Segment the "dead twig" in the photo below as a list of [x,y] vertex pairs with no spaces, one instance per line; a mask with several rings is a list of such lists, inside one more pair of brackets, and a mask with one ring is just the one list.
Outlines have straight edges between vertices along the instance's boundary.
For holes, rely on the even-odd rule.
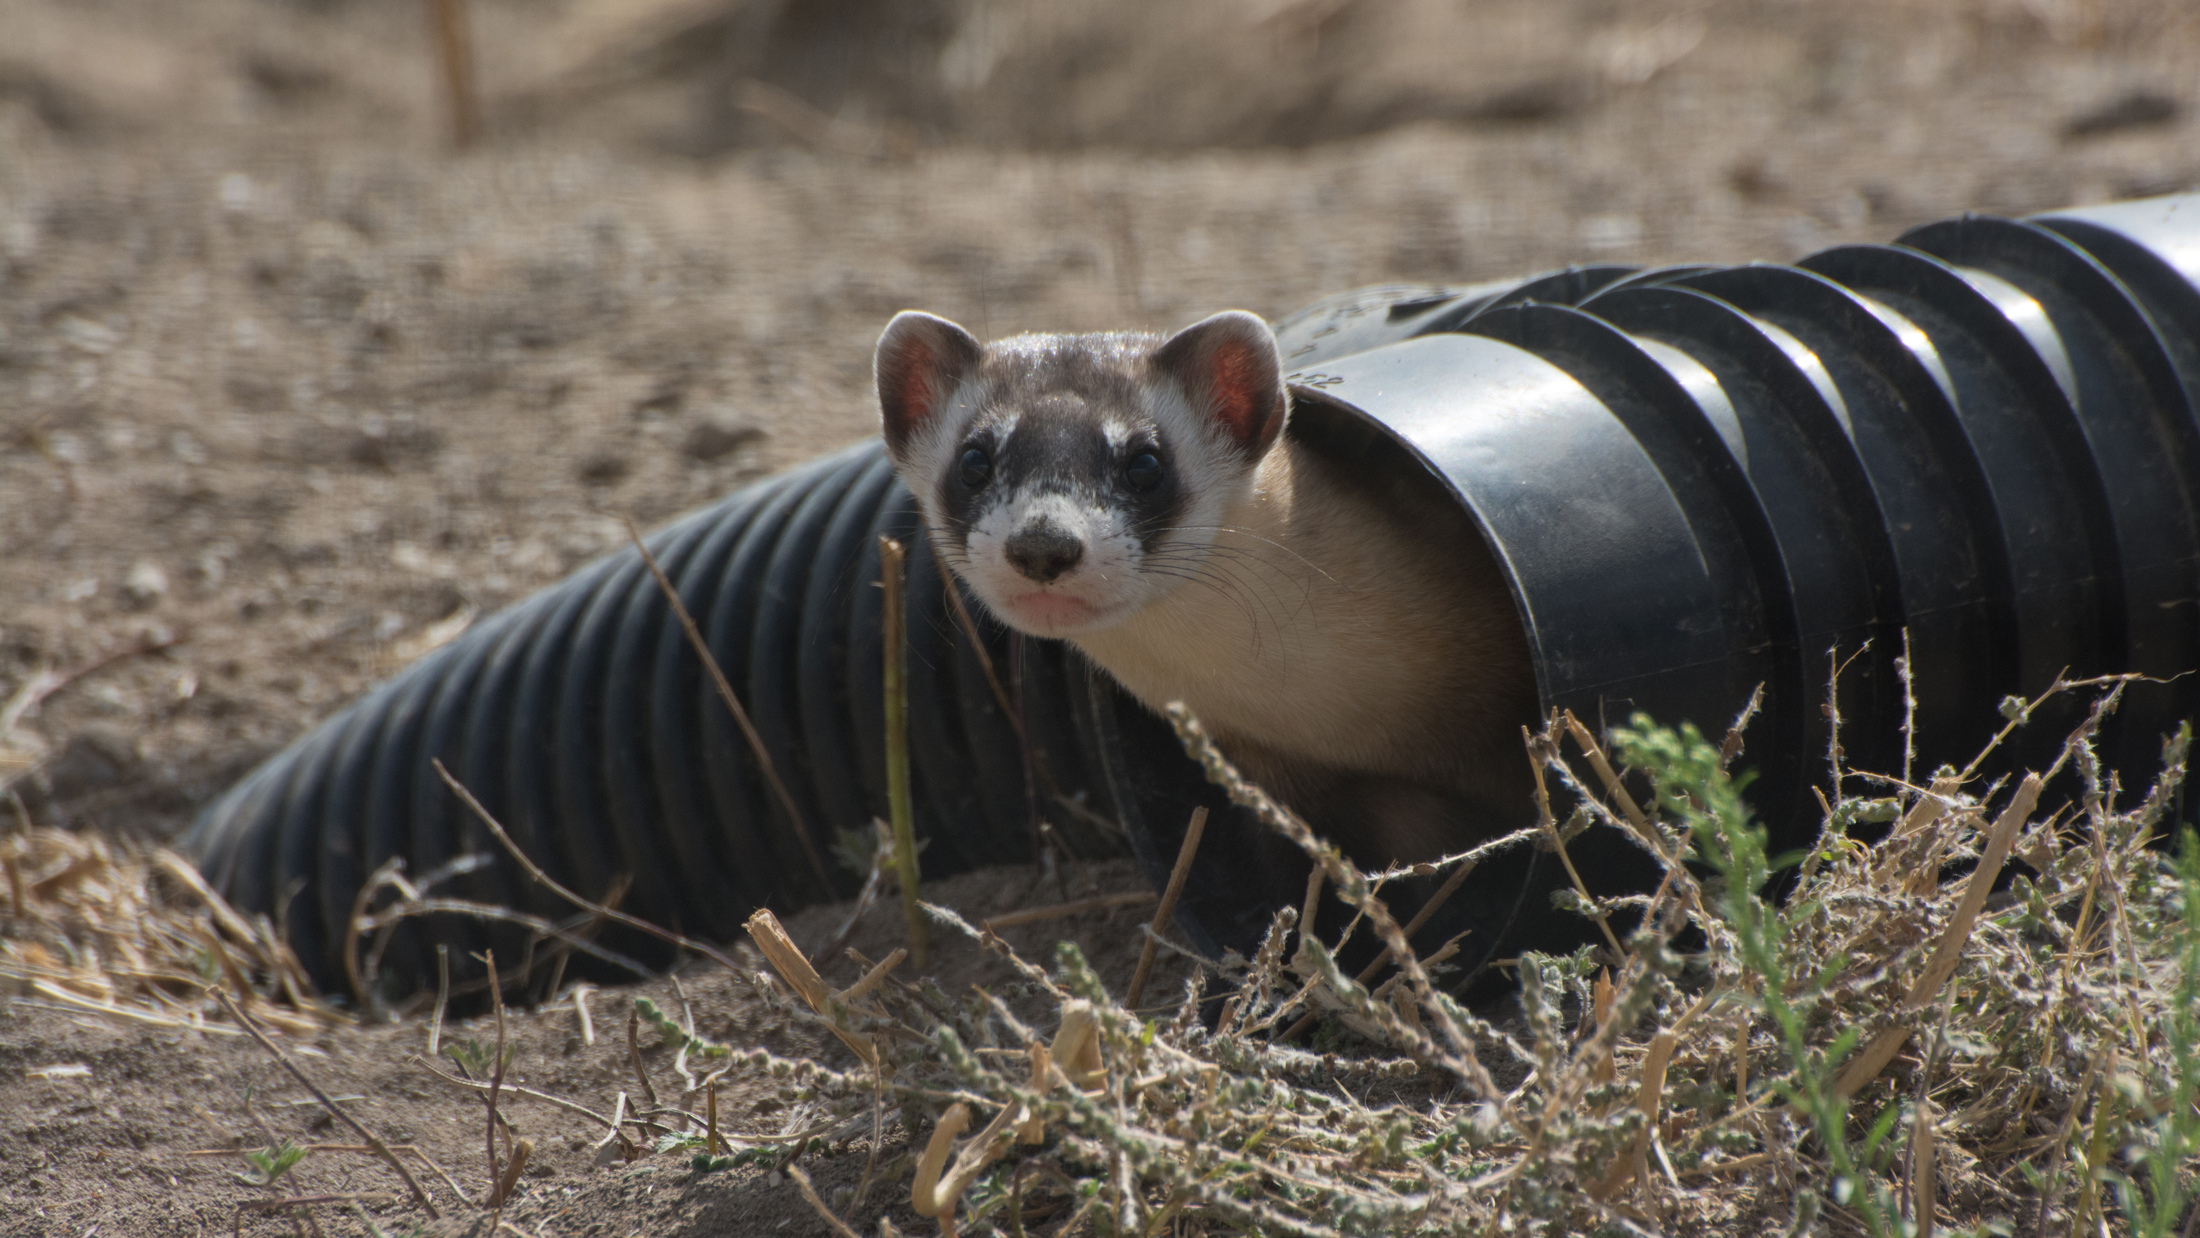
[[[1064,798],[1042,753],[1032,743],[1022,715],[1022,707],[1001,680],[987,646],[961,594],[960,587],[944,560],[936,553],[931,556],[942,582],[944,594],[959,626],[965,634],[994,699],[1015,733],[1025,776],[1027,805],[1035,833],[1041,827],[1037,809],[1041,797],[1067,804],[1079,818],[1099,823],[1109,833],[1121,836],[1121,827]],[[1018,686],[1020,690],[1021,634],[1011,634],[1012,656],[1018,657]],[[1040,840],[1034,837],[1035,863]]]
[[1209,810],[1203,804],[1193,810],[1173,868],[1156,911],[1125,998],[1125,1005],[1133,1010],[1139,1007],[1157,956],[1159,937],[1168,929],[1204,832]]
[[[1535,780],[1539,825],[1561,862],[1586,914],[1598,925],[1615,959],[1625,957],[1626,953],[1597,900],[1591,895],[1573,861],[1553,816],[1544,768],[1555,754],[1555,739],[1544,741],[1524,726],[1522,734]],[[1633,802],[1611,771],[1600,750],[1586,738],[1587,731],[1569,713],[1565,716],[1576,738],[1624,807],[1632,807]],[[1556,728],[1556,719],[1546,729],[1546,735]],[[1641,828],[1646,836],[1651,832],[1645,823]]]
[[909,946],[920,969],[928,964],[927,926],[919,905],[921,900],[919,863],[914,833],[914,812],[911,793],[907,728],[907,695],[904,671],[906,648],[904,605],[904,549],[896,539],[881,535],[878,540],[882,569],[882,672],[887,788],[896,871]]
[[1150,891],[1124,891],[1006,913],[986,919],[982,924],[988,931],[1010,928],[1083,914],[1144,905],[1156,901],[1157,896]]
[[[779,976],[789,984],[813,1012],[830,1017],[835,1002],[853,1005],[853,1000],[846,994],[835,994],[824,982],[809,959],[795,945],[773,913],[766,908],[751,915],[745,926],[753,942]],[[835,1022],[828,1025],[835,1035],[873,1069],[878,1069],[880,1062],[877,1046],[866,1036],[847,1029]],[[900,962],[898,957],[891,956],[872,973],[882,978],[884,970]],[[862,983],[874,986],[878,982],[868,975]]]
[[269,1212],[290,1208],[352,1203],[375,1206],[384,1206],[395,1202],[401,1197],[387,1192],[356,1192],[352,1193],[334,1193],[294,1196],[261,1200],[240,1201],[236,1206],[239,1211]]
[[[554,941],[561,950],[575,950],[622,969],[641,979],[656,975],[654,970],[631,958],[582,937],[600,918],[590,914],[574,928],[565,927],[538,916],[469,900],[424,897],[414,901],[391,904],[365,918],[362,928],[376,930],[378,942],[362,972],[370,988],[377,978],[380,945],[387,929],[403,919],[434,914],[464,915],[487,921],[516,924],[532,930],[535,941]],[[532,976],[536,965],[530,957],[523,957],[521,967],[515,971],[515,984],[523,984]],[[476,980],[457,985],[452,991],[460,994],[479,991],[483,982]]]
[[432,1061],[439,1054],[441,1034],[449,995],[449,947],[447,943],[437,943],[438,993],[427,1037],[427,1054]]
[[805,820],[792,795],[782,779],[759,732],[732,689],[676,589],[647,546],[630,517],[625,522],[630,538],[678,619],[689,642],[710,675],[720,697],[736,721],[775,796],[786,815],[814,875],[822,889],[832,890],[831,875],[809,832]]
[[575,986],[569,996],[574,1008],[583,1046],[593,1046],[596,1041],[592,1015],[588,1000],[595,990],[595,986],[583,983]]
[[[507,1082],[501,1086],[504,1092],[542,1101],[588,1119],[602,1126],[615,1129],[615,1122],[576,1102],[523,1085]],[[486,1092],[491,1085],[486,1081],[473,1080],[446,1072],[425,1059],[415,1058],[415,1062],[434,1076],[448,1083],[473,1090]]]
[[318,1100],[324,1109],[351,1129],[375,1150],[376,1154],[395,1170],[411,1191],[416,1202],[433,1218],[441,1217],[433,1202],[386,1143],[362,1125],[336,1103],[295,1064],[221,988],[210,986],[206,991],[220,1003],[225,1012],[276,1058],[285,1069]]
[[650,1107],[658,1106],[660,1102],[653,1084],[649,1078],[641,1060],[638,1042],[638,1027],[639,1015],[637,1010],[630,1008],[627,1029],[627,1041],[630,1063]]
[[534,1149],[533,1140],[523,1137],[512,1141],[507,1130],[507,1138],[509,1142],[509,1158],[503,1172],[493,1185],[495,1202],[492,1206],[500,1212],[509,1200]]
[[[2041,793],[2042,779],[2029,774],[1993,826],[1986,848],[1965,889],[1965,894],[1925,969],[1915,978],[1902,1008],[1902,1014],[1920,1009],[1934,997],[1955,971],[1978,914],[1987,899],[2022,825],[2029,819]],[[1899,1022],[1882,1030],[1847,1066],[1834,1084],[1834,1095],[1849,1097],[1880,1073],[1909,1038],[1913,1029]]]
[[831,938],[812,951],[816,957],[829,957],[836,954],[846,946],[862,919],[875,904],[885,885],[894,860],[891,827],[874,817],[871,823],[879,840],[874,849],[869,871],[848,915]]
[[479,133],[479,104],[475,87],[472,45],[464,0],[428,0],[429,13],[438,62],[444,82],[445,99],[453,148],[462,150],[471,146]]
[[438,758],[430,762],[442,780],[478,817],[535,882],[545,886],[558,896],[580,908],[608,920],[641,931],[668,943],[695,952],[734,972],[740,971],[738,963],[729,955],[712,944],[665,929],[645,919],[621,912],[581,896],[567,888],[533,862],[511,838],[504,828],[470,792],[450,774]]
[[499,1126],[498,1099],[503,1086],[507,1063],[506,1046],[507,1029],[504,1004],[501,993],[501,984],[493,949],[483,955],[489,977],[496,1027],[496,1038],[491,1061],[489,1087],[486,1100],[487,1112],[486,1148],[491,1207],[501,1210],[504,1199],[495,1138]]
[[1765,686],[1761,681],[1753,691],[1750,697],[1731,724],[1721,744],[1719,763],[1723,770],[1743,751],[1745,729],[1763,704]]
[[173,628],[152,629],[135,641],[95,656],[67,670],[39,672],[25,681],[0,709],[0,737],[4,737],[18,725],[24,716],[50,696],[76,681],[120,660],[164,650],[182,642],[186,637]]
[[[1475,861],[1460,863],[1402,930],[1409,941],[1457,891],[1478,865]],[[1376,958],[1368,963],[1354,979],[1356,984],[1364,987],[1392,961],[1391,950],[1386,947]],[[1312,1028],[1319,1019],[1318,1013],[1310,1012],[1297,1020],[1278,1038],[1282,1041],[1292,1041]]]
[[797,1165],[790,1164],[786,1166],[786,1174],[794,1181],[803,1197],[840,1238],[862,1238],[857,1233],[831,1211],[820,1198],[806,1173]]
[[1029,750],[1022,718],[998,674],[976,624],[963,599],[957,582],[943,559],[933,553],[932,559],[941,578],[944,594],[959,626],[968,638],[978,658],[981,671],[996,702],[1028,755]]

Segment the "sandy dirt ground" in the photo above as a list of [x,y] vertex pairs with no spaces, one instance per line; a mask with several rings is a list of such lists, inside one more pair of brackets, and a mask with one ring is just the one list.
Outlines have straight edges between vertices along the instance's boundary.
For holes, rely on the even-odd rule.
[[[475,0],[480,136],[455,150],[421,4],[406,0],[0,0],[0,821],[163,838],[242,771],[426,648],[622,542],[624,516],[650,526],[758,476],[872,433],[869,348],[892,311],[922,306],[986,331],[1178,326],[1225,306],[1278,316],[1320,295],[1371,282],[1465,283],[1586,261],[1784,260],[1965,210],[2010,213],[2200,187],[2200,15],[2178,0],[1299,0],[750,4],[669,0]],[[337,1140],[271,1058],[238,1037],[112,1026],[18,999],[0,1006],[0,1235],[222,1233],[253,1190],[206,1152],[269,1139]],[[545,1153],[512,1218],[538,1235],[825,1233],[783,1180],[752,1169],[696,1177],[668,1161],[592,1169],[584,1123],[547,1108],[524,1114]],[[422,1031],[403,1025],[333,1032],[309,1059],[328,1087],[479,1182],[480,1105],[412,1065]],[[532,1084],[602,1106],[630,1072],[616,1035],[582,1046],[569,1006],[518,1017]],[[722,974],[688,986],[699,1023],[787,1050],[822,1051]],[[312,1190],[391,1190],[388,1173],[357,1157],[322,1153],[300,1175]],[[955,887],[981,910],[1029,875],[993,874]],[[1055,925],[1120,944],[1134,914]],[[755,1110],[743,1130],[800,1130],[800,1115]],[[819,1171],[843,1186],[862,1174],[861,1150]],[[245,1233],[291,1232],[290,1222],[248,1215]],[[367,1232],[332,1209],[323,1232]]]

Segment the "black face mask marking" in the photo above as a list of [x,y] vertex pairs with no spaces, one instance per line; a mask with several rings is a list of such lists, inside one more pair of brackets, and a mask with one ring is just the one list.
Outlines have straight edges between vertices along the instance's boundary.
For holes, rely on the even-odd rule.
[[[1013,411],[1005,437],[989,426],[967,438],[954,466],[935,491],[958,550],[965,550],[971,530],[996,506],[1053,495],[1087,507],[1106,509],[1114,517],[1108,522],[1150,553],[1182,522],[1188,496],[1155,427],[1142,424],[1127,432],[1118,421],[1111,437],[1107,418],[1070,397],[1052,396]],[[1016,526],[1004,548],[1015,568],[1034,582],[1049,583],[1075,568],[1085,553],[1084,541],[1062,522],[1036,515]]]

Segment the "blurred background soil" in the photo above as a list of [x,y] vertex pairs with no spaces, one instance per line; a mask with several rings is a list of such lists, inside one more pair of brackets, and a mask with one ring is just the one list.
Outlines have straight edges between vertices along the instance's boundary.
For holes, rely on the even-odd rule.
[[[892,311],[923,306],[980,330],[1170,328],[1233,305],[1272,316],[1355,284],[1474,282],[1584,261],[1785,260],[1968,209],[2007,213],[2200,187],[2200,10],[2185,0],[1053,0],[470,0],[478,131],[458,147],[424,0],[0,0],[0,819],[166,836],[240,772],[418,653],[623,541],[622,516],[650,526],[772,470],[872,433],[869,349]],[[182,1150],[214,1140],[177,1096],[241,1080],[288,1087],[256,1049],[217,1038],[96,1028],[25,1006],[0,1029],[1,1097],[15,1127],[0,1143],[0,1233],[183,1232],[226,1224],[236,1186]],[[479,1123],[389,1064],[410,1046],[370,1028],[332,1042],[381,1104],[463,1148]],[[706,1224],[621,1177],[582,1211],[661,1234],[811,1217],[778,1181],[769,1207],[736,1195]],[[18,1074],[73,1054],[94,1064],[80,1083]],[[613,1087],[616,1054],[567,1082]]]

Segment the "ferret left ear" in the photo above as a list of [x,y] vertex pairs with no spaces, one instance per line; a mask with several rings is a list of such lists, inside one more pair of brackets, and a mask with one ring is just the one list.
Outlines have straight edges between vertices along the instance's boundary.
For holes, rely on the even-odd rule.
[[1196,410],[1212,418],[1248,457],[1257,459],[1273,443],[1285,424],[1289,399],[1282,379],[1280,353],[1272,331],[1262,319],[1245,311],[1225,311],[1187,327],[1163,343],[1151,357],[1155,369],[1180,384]]
[[980,359],[982,346],[959,325],[940,317],[916,311],[901,311],[890,322],[879,340],[875,356],[875,378],[881,410],[883,435],[891,454],[898,460],[911,442],[929,427],[961,381]]

